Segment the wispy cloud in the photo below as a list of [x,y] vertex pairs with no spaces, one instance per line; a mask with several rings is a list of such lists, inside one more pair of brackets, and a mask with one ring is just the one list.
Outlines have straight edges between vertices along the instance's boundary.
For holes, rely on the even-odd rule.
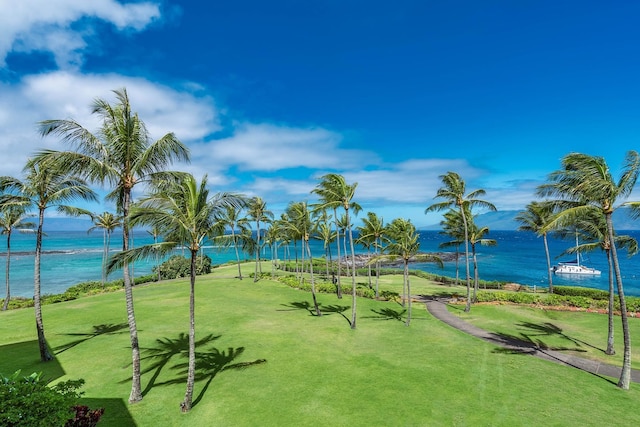
[[[89,48],[94,22],[99,21],[111,24],[118,30],[140,31],[161,17],[159,4],[152,2],[124,3],[114,0],[94,0],[88,1],[66,0],[22,0],[0,2],[0,67],[4,66],[7,55],[12,51],[26,53],[35,51],[52,53],[59,68],[81,65],[85,51]],[[91,38],[91,44],[96,41]]]

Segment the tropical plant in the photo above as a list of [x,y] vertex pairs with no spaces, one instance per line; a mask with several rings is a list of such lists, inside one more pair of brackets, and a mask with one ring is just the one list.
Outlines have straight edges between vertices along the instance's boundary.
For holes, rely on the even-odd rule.
[[[378,217],[374,212],[368,212],[367,217],[362,219],[363,225],[358,227],[357,228],[359,235],[358,242],[364,243],[367,248],[374,248],[374,257],[380,254],[380,251],[382,247],[382,237],[385,230],[384,221],[382,217]],[[375,294],[377,299],[379,296],[379,286],[380,264],[379,260],[375,263],[376,273]],[[369,283],[371,286],[371,274],[370,269],[371,265],[369,263]]]
[[39,348],[41,361],[48,361],[54,359],[47,347],[41,308],[41,262],[44,218],[46,209],[54,207],[61,213],[66,215],[77,216],[84,214],[90,215],[90,212],[65,204],[78,199],[89,201],[96,201],[96,195],[81,178],[69,174],[65,171],[58,168],[56,164],[45,161],[29,160],[24,169],[25,175],[23,180],[7,176],[0,177],[0,190],[14,194],[21,205],[35,208],[38,212],[38,219],[36,235],[36,240],[34,280],[34,305]]
[[439,224],[444,228],[438,233],[451,237],[452,240],[446,241],[439,244],[439,248],[446,248],[455,247],[455,269],[456,273],[455,282],[456,287],[459,283],[459,269],[460,245],[464,243],[464,229],[461,218],[458,211],[451,209],[442,215],[444,219]]
[[114,230],[122,225],[122,218],[110,212],[105,212],[101,214],[93,214],[92,218],[94,225],[88,231],[89,234],[96,229],[103,229],[103,245],[102,268],[102,286],[106,283],[107,278],[106,269],[106,265],[110,248],[111,235],[113,234]]
[[262,198],[256,196],[250,200],[247,210],[248,218],[256,222],[256,230],[255,267],[254,282],[257,282],[259,278],[259,273],[262,273],[260,260],[261,242],[261,232],[260,223],[267,223],[272,220],[274,216],[272,211],[268,210],[266,203]]
[[485,190],[479,189],[466,194],[466,184],[457,173],[449,171],[447,174],[439,176],[444,186],[437,190],[435,198],[441,198],[445,201],[437,203],[431,205],[425,209],[425,213],[447,209],[454,207],[459,211],[462,218],[464,231],[465,253],[467,300],[465,312],[470,311],[471,305],[470,278],[469,249],[468,224],[468,219],[465,213],[465,207],[470,213],[474,207],[479,207],[494,211],[496,210],[495,206],[491,203],[478,198],[486,194]]
[[571,153],[562,158],[562,169],[552,172],[548,177],[548,182],[538,187],[537,191],[540,196],[554,198],[553,202],[559,211],[556,215],[556,219],[549,224],[548,229],[552,229],[564,216],[580,216],[580,212],[587,212],[595,207],[601,211],[605,218],[609,240],[611,244],[611,253],[620,305],[624,346],[623,365],[617,387],[624,389],[629,389],[631,370],[631,360],[630,337],[628,318],[624,289],[617,253],[615,238],[615,230],[612,215],[617,207],[616,203],[631,194],[640,172],[640,157],[637,152],[632,150],[625,155],[625,163],[619,180],[615,181],[604,158],[580,153]]
[[485,235],[489,233],[489,227],[478,227],[475,223],[472,215],[468,212],[467,216],[470,219],[468,224],[469,228],[469,242],[471,246],[472,256],[473,260],[474,280],[473,302],[477,302],[477,295],[479,283],[479,278],[477,257],[477,253],[476,249],[477,245],[486,246],[493,246],[497,245],[497,240],[485,238]]
[[414,225],[409,220],[396,218],[386,227],[385,232],[388,242],[385,249],[387,253],[383,255],[378,255],[368,262],[379,262],[381,259],[390,260],[402,259],[404,265],[403,276],[403,290],[402,305],[405,306],[405,300],[407,303],[407,313],[406,326],[410,325],[411,318],[412,300],[408,265],[411,260],[423,262],[435,262],[438,266],[443,267],[442,259],[438,256],[433,254],[419,254],[420,243],[419,242],[419,236]]
[[191,410],[195,377],[195,288],[198,253],[205,238],[218,236],[224,232],[224,223],[223,218],[229,205],[238,208],[243,205],[243,197],[228,193],[218,193],[209,199],[206,175],[198,186],[194,176],[184,175],[181,179],[156,182],[154,192],[139,202],[132,212],[131,219],[132,224],[145,225],[163,230],[164,236],[163,242],[143,246],[116,254],[109,263],[109,270],[125,265],[134,260],[151,256],[158,252],[167,254],[182,244],[189,249],[190,256],[189,341],[189,356],[186,391],[184,399],[180,406],[183,413]]
[[[161,175],[174,175],[178,173],[166,172],[166,168],[176,160],[189,161],[189,150],[179,141],[173,133],[168,133],[156,141],[152,141],[144,123],[136,113],[132,112],[127,92],[125,88],[113,91],[118,101],[113,105],[102,99],[96,99],[92,106],[92,114],[96,114],[101,120],[101,127],[95,135],[74,120],[68,119],[45,120],[39,123],[42,136],[53,135],[62,137],[63,142],[69,144],[74,151],[43,151],[37,156],[52,158],[66,170],[86,176],[90,181],[110,184],[111,191],[107,196],[107,200],[115,200],[118,211],[122,216],[122,247],[125,252],[130,248],[130,239],[129,213],[132,201],[132,191],[135,185]],[[139,341],[135,316],[132,286],[128,265],[123,265],[123,274],[126,306],[132,352],[132,387],[128,402],[133,403],[142,400]]]
[[[357,320],[355,255],[352,228],[350,217],[350,211],[356,213],[361,210],[360,205],[352,201],[355,193],[358,183],[348,184],[343,176],[335,173],[331,173],[323,176],[313,192],[321,198],[315,209],[336,209],[340,207],[344,208],[345,222],[347,231],[349,238],[351,257],[353,263],[351,271],[352,285],[352,307],[351,328],[355,329]],[[338,220],[336,214],[336,222]],[[340,265],[338,269],[340,272]]]
[[6,243],[7,248],[6,255],[5,274],[6,296],[2,307],[2,311],[6,311],[11,297],[10,286],[10,271],[11,249],[11,238],[13,231],[17,230],[24,233],[29,232],[34,233],[35,223],[24,221],[27,215],[26,210],[26,206],[19,204],[15,204],[8,201],[5,203],[0,204],[0,234],[6,235]]
[[238,269],[238,277],[241,281],[243,279],[242,275],[240,258],[238,246],[238,235],[235,230],[237,230],[241,237],[244,231],[248,229],[248,219],[241,216],[243,207],[228,206],[221,218],[223,225],[230,228],[231,234],[231,239],[235,252]]
[[527,231],[535,233],[538,237],[542,236],[544,245],[547,266],[549,289],[549,293],[553,293],[553,276],[547,237],[548,233],[545,229],[545,227],[554,214],[554,209],[553,204],[546,202],[541,202],[533,201],[526,206],[526,210],[520,212],[515,218],[516,221],[521,223],[522,225],[518,227],[518,231]]

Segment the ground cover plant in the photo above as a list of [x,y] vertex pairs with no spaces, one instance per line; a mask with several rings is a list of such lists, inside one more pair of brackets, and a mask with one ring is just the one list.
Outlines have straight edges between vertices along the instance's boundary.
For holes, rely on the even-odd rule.
[[[187,415],[180,412],[186,374],[189,282],[184,278],[134,287],[141,348],[143,401],[127,406],[131,377],[131,363],[126,312],[120,292],[95,295],[42,307],[48,330],[48,343],[56,358],[50,363],[40,363],[32,322],[32,308],[0,312],[0,372],[40,372],[59,381],[73,378],[84,378],[84,401],[91,407],[105,407],[99,426],[206,425],[238,426],[323,425],[509,425],[610,425],[619,421],[629,424],[640,423],[640,416],[635,409],[640,390],[635,383],[628,392],[616,388],[614,379],[600,377],[531,357],[501,352],[495,347],[449,327],[430,316],[421,305],[415,304],[410,327],[404,325],[404,309],[397,302],[358,299],[358,329],[350,329],[350,297],[338,299],[335,294],[317,294],[323,317],[314,316],[311,294],[264,277],[257,281],[236,279],[237,266],[229,266],[197,279],[197,369],[193,408]],[[451,289],[411,277],[413,293],[438,292]],[[381,277],[381,290],[402,291],[402,275]],[[254,266],[247,264],[247,275]]]

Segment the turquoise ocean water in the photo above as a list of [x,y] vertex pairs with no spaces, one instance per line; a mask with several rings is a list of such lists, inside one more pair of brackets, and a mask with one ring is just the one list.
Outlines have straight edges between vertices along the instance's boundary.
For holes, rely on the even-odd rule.
[[[55,231],[48,231],[44,239],[41,272],[42,294],[62,293],[67,288],[83,281],[100,280],[103,243],[102,232],[88,234],[84,231]],[[525,285],[546,287],[548,285],[543,241],[530,233],[511,231],[493,231],[487,236],[498,241],[496,247],[478,247],[479,274],[481,279],[513,282]],[[13,234],[11,241],[11,296],[33,297],[33,286],[35,235]],[[554,285],[583,286],[608,290],[608,280],[606,258],[603,252],[584,254],[583,264],[602,270],[602,275],[593,277],[553,276]],[[626,294],[640,296],[640,256],[628,258],[626,252],[620,251],[621,267]],[[436,231],[421,231],[421,251],[429,252],[440,251],[439,246],[445,239]],[[217,264],[235,259],[234,251],[208,246],[203,250]],[[550,239],[550,249],[553,263],[571,258],[567,257],[555,258],[575,242]],[[455,277],[455,262],[450,262],[441,270],[430,264],[413,264],[414,268]],[[135,277],[151,273],[155,261],[137,262],[134,267]],[[134,235],[135,246],[152,243],[152,237],[146,231],[137,231]],[[0,241],[0,271],[5,272],[6,252],[6,239]],[[117,233],[112,237],[111,252],[121,249],[121,238]],[[312,249],[314,256],[321,256],[325,253],[320,242],[313,242]],[[620,232],[640,239],[640,231]],[[0,295],[4,296],[4,275],[1,276]],[[122,277],[117,271],[108,278],[113,279]],[[332,252],[335,257],[335,245],[332,245]],[[465,270],[461,262],[461,276]],[[244,253],[243,258],[252,258]],[[358,252],[364,252],[363,248],[358,248]]]

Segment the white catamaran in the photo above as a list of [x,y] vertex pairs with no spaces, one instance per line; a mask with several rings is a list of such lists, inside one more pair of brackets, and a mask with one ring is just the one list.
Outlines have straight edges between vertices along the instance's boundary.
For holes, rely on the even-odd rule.
[[[578,250],[576,253],[576,261],[560,262],[559,261],[558,265],[552,267],[552,271],[556,274],[579,275],[600,275],[602,271],[581,265],[580,260],[580,254]],[[576,233],[576,247],[578,247],[578,237]]]

